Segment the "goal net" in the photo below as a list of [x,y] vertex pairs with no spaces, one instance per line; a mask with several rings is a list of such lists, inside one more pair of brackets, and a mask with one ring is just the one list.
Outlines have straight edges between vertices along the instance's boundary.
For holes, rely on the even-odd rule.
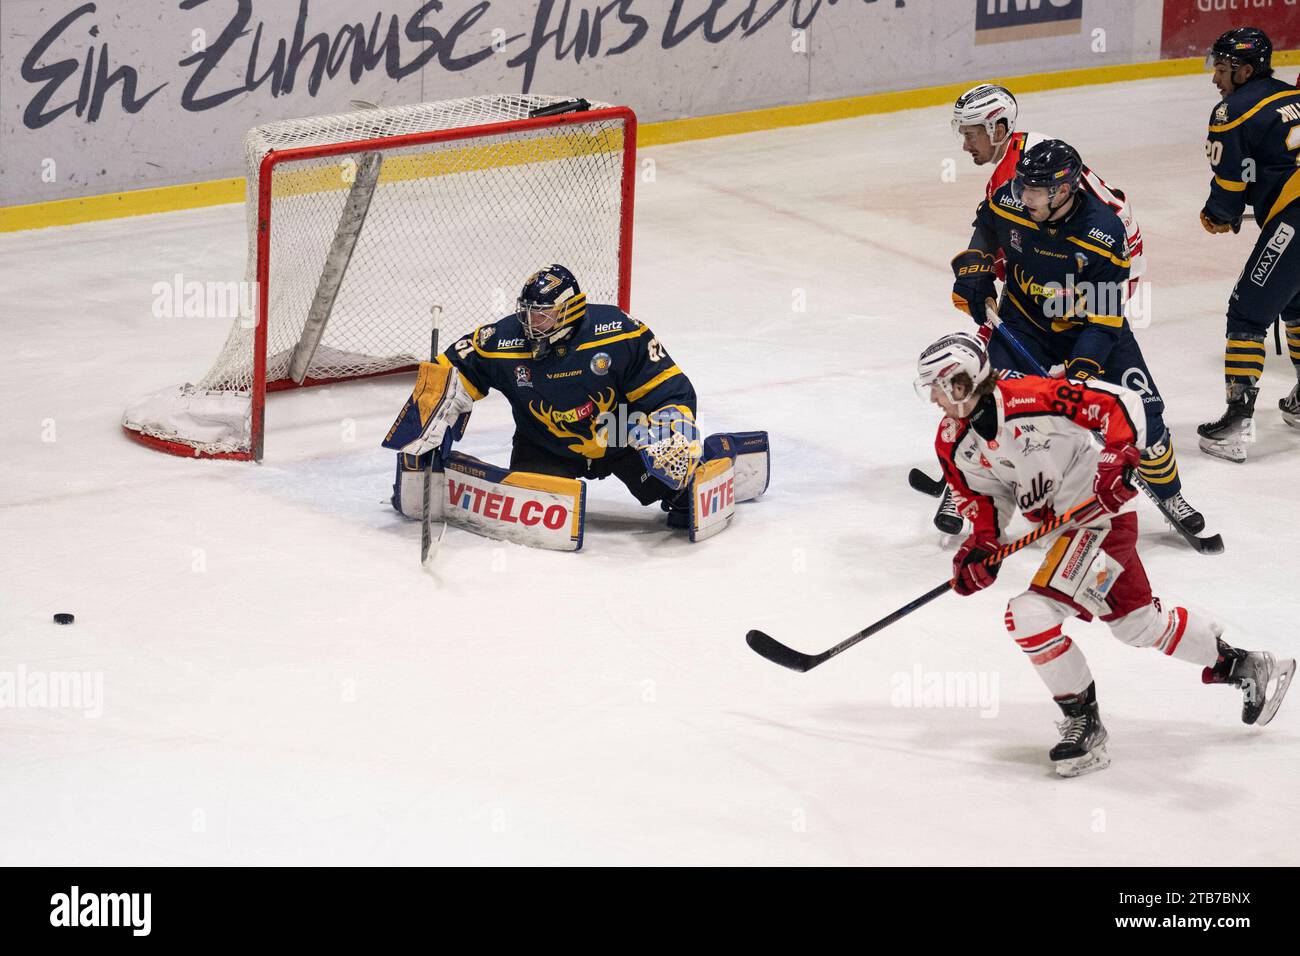
[[166,389],[131,404],[122,420],[128,435],[158,450],[189,456],[247,459],[262,458],[266,392],[403,371],[429,358],[431,307],[442,306],[442,344],[513,311],[518,288],[530,273],[554,261],[573,269],[589,299],[629,308],[631,238],[636,122],[631,110],[552,96],[496,95],[276,122],[252,129],[245,138],[248,234],[247,282],[254,288],[252,309],[237,319],[216,362],[200,381]]

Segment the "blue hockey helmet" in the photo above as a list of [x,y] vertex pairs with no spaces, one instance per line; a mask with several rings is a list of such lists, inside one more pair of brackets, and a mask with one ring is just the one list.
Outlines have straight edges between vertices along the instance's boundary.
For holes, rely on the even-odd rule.
[[1058,203],[1048,203],[1048,212],[1054,212],[1070,199],[1077,188],[1082,174],[1083,166],[1079,153],[1073,147],[1061,140],[1052,139],[1037,143],[1023,154],[1017,164],[1011,186],[1013,196],[1022,203],[1024,190],[1028,188],[1044,188],[1049,190],[1049,194],[1062,185],[1069,187],[1069,194]]
[[1253,76],[1266,76],[1271,74],[1271,55],[1273,47],[1270,39],[1262,30],[1252,27],[1238,27],[1226,31],[1216,39],[1207,58],[1210,66],[1219,61],[1226,61],[1234,70],[1242,66],[1249,65],[1253,67]]
[[517,313],[525,335],[530,340],[535,357],[540,357],[552,344],[569,335],[585,314],[586,298],[572,272],[562,264],[552,264],[537,271],[526,280],[517,301]]

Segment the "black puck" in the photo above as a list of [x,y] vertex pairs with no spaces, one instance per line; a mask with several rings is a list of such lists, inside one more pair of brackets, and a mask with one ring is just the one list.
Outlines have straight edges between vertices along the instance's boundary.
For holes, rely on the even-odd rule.
[[61,625],[65,625],[72,624],[75,619],[73,614],[61,612],[53,615],[54,622]]

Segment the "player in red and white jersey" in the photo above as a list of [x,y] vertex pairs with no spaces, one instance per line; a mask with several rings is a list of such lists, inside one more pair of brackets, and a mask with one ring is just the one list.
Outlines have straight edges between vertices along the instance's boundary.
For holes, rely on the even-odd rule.
[[[986,187],[986,198],[991,200],[995,192],[1014,178],[1016,166],[1024,152],[1036,144],[1052,137],[1037,133],[1016,131],[1018,105],[1010,91],[1000,86],[981,84],[963,93],[956,101],[953,108],[952,129],[962,141],[962,150],[970,154],[976,165],[993,164],[993,170]],[[1142,236],[1128,199],[1122,191],[1111,186],[1085,164],[1080,183],[1101,201],[1113,209],[1124,226],[1131,265],[1129,291],[1132,296],[1137,281],[1145,271]],[[998,279],[1005,280],[1004,257],[998,256],[995,267]]]
[[[1237,685],[1244,693],[1242,720],[1249,724],[1268,724],[1283,699],[1296,662],[1237,648],[1222,639],[1223,627],[1211,618],[1182,607],[1163,608],[1153,594],[1137,549],[1138,523],[1130,503],[1137,492],[1129,482],[1145,439],[1145,418],[1138,393],[1094,379],[1078,381],[1036,377],[998,378],[992,371],[984,342],[972,332],[959,332],[942,337],[920,355],[916,390],[945,411],[936,439],[936,452],[958,505],[974,529],[953,559],[954,590],[965,597],[993,584],[1001,566],[983,563],[996,552],[1017,510],[1033,523],[1044,523],[1095,498],[1095,503],[1056,537],[1030,585],[1008,602],[1004,624],[1046,685],[1064,715],[1062,738],[1049,754],[1059,774],[1070,777],[1108,766],[1107,732],[1100,721],[1095,683],[1082,650],[1062,629],[1069,617],[1103,620],[1120,641],[1203,666],[1202,681]],[[1095,444],[1093,434],[1100,434],[1105,447]]]

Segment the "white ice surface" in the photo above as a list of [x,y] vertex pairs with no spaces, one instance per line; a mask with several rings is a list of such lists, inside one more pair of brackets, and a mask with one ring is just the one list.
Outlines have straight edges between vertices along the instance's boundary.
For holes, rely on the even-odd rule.
[[[930,522],[933,505],[905,485],[910,466],[929,468],[935,416],[911,391],[915,354],[962,318],[949,307],[949,257],[962,246],[986,176],[955,148],[942,107],[650,149],[656,178],[638,184],[633,307],[695,380],[705,430],[769,429],[774,453],[772,490],[717,539],[692,547],[611,480],[593,485],[585,551],[547,554],[448,531],[433,579],[418,568],[418,530],[387,508],[392,458],[376,446],[411,383],[402,377],[271,397],[265,465],[188,461],[149,452],[122,436],[118,416],[134,396],[203,374],[225,338],[227,321],[151,318],[154,282],[242,276],[244,210],[235,206],[1,236],[0,671],[102,673],[103,716],[32,707],[0,710],[0,863],[142,863],[1231,864],[1300,862],[1300,699],[1265,729],[1242,726],[1237,691],[1200,685],[1197,667],[1119,645],[1102,625],[1070,625],[1095,673],[1115,762],[1101,774],[1061,781],[1047,764],[1057,710],[1002,626],[1003,603],[1030,577],[1038,552],[1009,561],[996,588],[968,600],[949,595],[808,675],[787,672],[753,655],[742,639],[755,626],[806,650],[821,650],[945,579],[949,558]],[[1257,232],[1211,238],[1196,223],[1208,180],[1201,139],[1215,91],[1204,74],[1023,96],[1024,127],[1067,135],[1101,174],[1130,192],[1146,237],[1156,320],[1140,337],[1168,404],[1188,495],[1228,541],[1223,557],[1197,557],[1144,511],[1143,553],[1158,594],[1220,616],[1235,643],[1295,655],[1298,431],[1284,426],[1275,406],[1294,376],[1270,348],[1251,463],[1238,467],[1197,453],[1194,426],[1221,411],[1222,328],[1227,295]],[[913,669],[997,680],[996,717],[972,707],[898,707],[890,698]],[[503,462],[510,434],[504,402],[480,405],[464,448]],[[58,610],[78,615],[72,628],[50,623]],[[956,159],[957,182],[941,178],[947,158]]]

